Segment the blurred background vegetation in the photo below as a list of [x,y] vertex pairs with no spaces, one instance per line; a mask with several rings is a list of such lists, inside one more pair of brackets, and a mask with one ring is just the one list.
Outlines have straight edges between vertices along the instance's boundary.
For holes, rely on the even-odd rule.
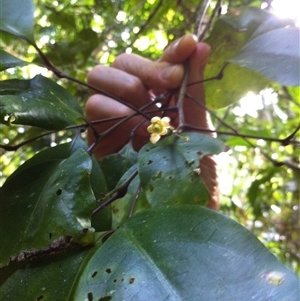
[[[282,145],[275,139],[284,139],[293,133],[299,125],[300,99],[300,87],[286,87],[273,83],[257,94],[250,91],[238,102],[226,108],[214,111],[217,116],[241,133],[258,136],[262,139],[251,139],[252,146],[240,137],[227,134],[218,134],[228,147],[228,152],[219,155],[221,192],[221,211],[239,222],[254,233],[278,258],[300,274],[300,202],[299,189],[300,185],[299,144]],[[133,52],[155,60],[170,42],[186,33],[192,32],[196,17],[202,3],[195,0],[101,0],[35,0],[36,37],[37,44],[55,67],[77,79],[85,81],[87,72],[97,64],[110,64],[118,54],[125,52]],[[4,73],[0,73],[1,80],[12,78],[31,78],[38,74],[42,74],[48,77],[56,78],[49,70],[36,66],[42,63],[33,47],[20,40],[16,40],[8,35],[2,34],[0,44],[7,52],[34,63],[22,68],[10,69]],[[13,152],[1,150],[1,165],[0,180],[1,186],[5,180],[19,165],[44,147],[70,140],[73,134],[70,130],[45,136]],[[255,0],[229,0],[223,2],[222,13],[243,5],[261,7],[271,10],[283,3],[293,13],[297,12],[298,1],[272,0],[265,1]],[[26,129],[22,126],[9,126],[1,125],[1,145],[15,145],[37,134],[37,129]],[[64,79],[55,79],[75,96],[83,107],[88,96],[88,92],[86,88]],[[220,132],[229,132],[228,127],[213,118],[214,123]],[[299,132],[293,139],[299,141]],[[295,22],[299,22],[294,13]]]

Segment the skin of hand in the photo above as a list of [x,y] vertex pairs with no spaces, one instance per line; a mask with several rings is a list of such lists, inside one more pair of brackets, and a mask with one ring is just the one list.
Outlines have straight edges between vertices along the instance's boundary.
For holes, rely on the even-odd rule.
[[[171,89],[179,88],[184,74],[184,64],[188,59],[189,69],[188,83],[194,83],[202,80],[204,71],[210,50],[209,45],[202,43],[198,43],[193,35],[189,34],[172,43],[158,60],[154,62],[134,54],[122,54],[117,57],[111,67],[99,65],[93,68],[88,74],[88,83],[117,98],[138,108],[150,103],[156,95]],[[135,116],[114,130],[108,135],[94,148],[93,153],[97,159],[120,150],[130,139],[131,131],[135,129],[132,141],[135,150],[139,150],[145,143],[149,142],[149,134],[146,129],[150,122],[142,123],[145,118],[141,116]],[[109,97],[91,91],[91,95],[86,104],[86,116],[89,121],[99,120],[126,116],[133,113],[132,109]],[[211,197],[208,207],[218,210],[218,200],[219,196],[216,166],[213,156],[206,156],[200,162],[200,177],[206,186]],[[205,129],[213,129],[209,116],[206,111],[190,99],[185,99],[183,107],[185,123]],[[200,83],[187,87],[187,93],[205,105],[204,85]],[[93,126],[99,133],[103,133],[118,121],[107,121]],[[88,129],[88,139],[89,145],[95,141],[94,131]],[[176,127],[177,116],[170,112],[171,124]],[[174,96],[170,103],[174,105],[176,101]],[[148,109],[155,109],[154,105]],[[161,115],[157,113],[153,116]]]

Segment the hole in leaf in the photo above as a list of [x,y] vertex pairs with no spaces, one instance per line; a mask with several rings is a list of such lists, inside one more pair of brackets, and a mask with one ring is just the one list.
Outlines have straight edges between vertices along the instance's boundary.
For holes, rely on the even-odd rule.
[[111,269],[109,268],[107,268],[106,271],[107,273],[111,273]]
[[93,301],[93,295],[90,291],[87,295],[88,301]]
[[113,281],[114,283],[117,282],[117,279],[114,279]]
[[38,296],[36,300],[38,301],[43,299],[44,297],[45,296],[41,295],[39,297]]
[[121,280],[123,283],[124,279],[124,278],[122,278]]
[[135,280],[135,278],[130,278],[129,283],[129,284],[133,284]]
[[147,165],[149,165],[153,163],[152,159],[151,161],[150,159],[147,163]]
[[85,234],[87,233],[89,229],[88,228],[84,228],[83,230],[82,228],[82,233]]
[[49,239],[53,238],[52,237],[52,233],[50,231],[49,235]]
[[62,189],[59,188],[56,192],[56,196],[60,196],[62,193]]
[[94,278],[97,274],[99,272],[95,271],[95,273],[94,271],[91,277]]

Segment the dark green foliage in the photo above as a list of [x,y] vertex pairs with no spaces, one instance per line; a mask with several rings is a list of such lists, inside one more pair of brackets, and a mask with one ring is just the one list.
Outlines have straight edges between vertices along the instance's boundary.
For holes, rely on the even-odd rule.
[[65,90],[54,82],[42,76],[39,75],[31,80],[9,80],[1,82],[1,89],[0,102],[1,111],[0,114],[1,121],[7,124],[12,123],[19,124],[30,125],[50,130],[57,130],[65,128],[65,127],[78,121],[83,121],[84,117],[81,109],[76,100]]
[[[296,287],[300,284],[297,277],[286,268],[252,235],[237,223],[219,214],[197,206],[178,205],[167,208],[161,208],[145,211],[130,219],[103,244],[99,244],[88,250],[73,252],[63,258],[59,257],[52,261],[37,265],[30,263],[30,269],[16,271],[0,289],[0,297],[6,300],[37,300],[38,296],[51,300],[134,300],[222,300],[226,301],[237,300],[262,300],[266,301],[283,300],[296,300],[298,295]],[[29,287],[25,292],[23,284]],[[22,285],[15,287],[16,282]]]
[[[0,190],[0,242],[0,300],[94,300],[238,300],[295,301],[299,296],[299,278],[272,254],[270,250],[286,263],[285,253],[295,269],[299,268],[299,226],[297,201],[299,197],[299,150],[296,146],[300,87],[282,87],[282,85],[299,86],[299,30],[288,20],[283,20],[257,7],[240,7],[246,1],[230,1],[230,6],[237,4],[235,10],[217,19],[206,41],[213,47],[205,77],[215,77],[227,62],[221,80],[208,81],[205,86],[208,108],[215,109],[235,104],[248,90],[257,91],[269,87],[277,91],[279,103],[274,102],[262,111],[256,109],[257,117],[250,119],[251,115],[225,114],[223,110],[213,112],[214,121],[219,122],[220,140],[197,132],[172,133],[156,144],[147,144],[137,153],[129,143],[118,153],[96,160],[80,134],[89,127],[82,109],[87,93],[84,83],[87,71],[99,61],[109,64],[118,53],[129,50],[154,59],[162,52],[161,41],[166,42],[192,31],[202,1],[178,1],[174,8],[174,1],[107,1],[79,0],[75,2],[36,0],[34,9],[32,1],[0,0],[1,15],[0,64],[0,122],[3,135],[1,161],[6,162],[2,177],[6,180]],[[241,148],[234,169],[237,175],[229,202],[224,196],[220,207],[240,223],[202,207],[210,197],[199,176],[198,163],[204,156],[222,153],[225,148],[222,139],[234,152]],[[285,240],[267,243],[269,250],[251,233],[240,224],[246,223],[260,239],[264,230],[255,227],[255,222],[263,223],[269,238],[275,229]],[[22,67],[35,68],[31,61],[41,65],[54,74],[28,76]],[[245,205],[238,202],[241,190],[247,198]],[[95,215],[97,208],[107,202],[107,206]],[[120,12],[126,13],[124,19],[117,17]],[[251,1],[258,7],[260,1]],[[13,158],[10,151],[17,151]],[[281,215],[273,214],[280,209]],[[67,75],[57,68],[63,68]],[[143,43],[149,44],[144,50]]]

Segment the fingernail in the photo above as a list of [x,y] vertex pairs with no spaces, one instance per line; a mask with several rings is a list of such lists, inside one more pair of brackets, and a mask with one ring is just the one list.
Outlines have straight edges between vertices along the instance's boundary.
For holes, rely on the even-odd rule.
[[193,34],[192,36],[195,41],[198,42],[198,40],[197,36]]
[[172,48],[174,51],[176,49],[183,37],[180,38],[173,43]]

